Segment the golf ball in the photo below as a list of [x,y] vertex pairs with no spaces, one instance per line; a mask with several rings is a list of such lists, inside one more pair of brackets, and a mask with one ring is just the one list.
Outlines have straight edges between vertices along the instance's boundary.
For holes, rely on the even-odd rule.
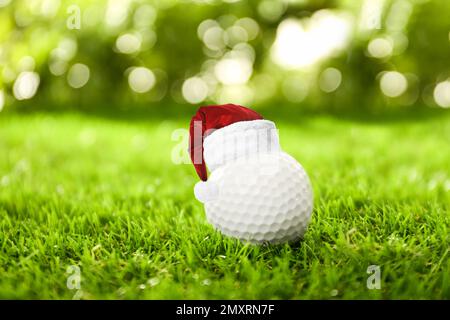
[[280,151],[271,153],[257,154],[232,161],[215,169],[209,178],[209,182],[217,186],[218,194],[214,199],[205,203],[205,210],[208,221],[224,234],[230,236],[253,243],[262,243],[266,242],[277,243],[295,240],[303,236],[309,222],[313,206],[313,194],[308,176],[300,164],[293,158],[284,152]]

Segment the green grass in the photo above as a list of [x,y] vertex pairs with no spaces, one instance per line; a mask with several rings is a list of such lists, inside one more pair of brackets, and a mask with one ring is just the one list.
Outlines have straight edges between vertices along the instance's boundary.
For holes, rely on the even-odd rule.
[[[171,151],[176,142],[171,140],[172,130],[187,126],[189,119],[126,121],[70,114],[0,115],[0,298],[72,298],[76,292],[66,287],[68,265],[80,265],[82,297],[86,299],[221,298],[288,298],[357,298],[394,299],[427,298],[450,299],[449,209],[450,203],[450,113],[432,117],[403,120],[375,121],[340,120],[329,116],[313,116],[290,120],[272,119],[279,125],[282,147],[302,163],[310,176],[315,194],[315,206],[311,222],[303,242],[274,246],[252,246],[222,236],[207,223],[202,205],[194,199],[192,190],[197,177],[189,164],[176,165],[171,162]],[[368,265],[378,265],[381,269],[381,290],[369,290],[366,286]]]

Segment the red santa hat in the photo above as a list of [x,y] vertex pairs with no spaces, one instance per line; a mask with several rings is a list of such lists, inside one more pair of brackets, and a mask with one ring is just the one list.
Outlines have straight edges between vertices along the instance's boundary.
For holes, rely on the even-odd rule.
[[[263,118],[260,114],[248,108],[239,105],[231,104],[225,104],[223,105],[215,105],[200,107],[190,122],[190,142],[189,149],[191,160],[200,179],[205,182],[207,179],[207,171],[203,153],[204,151],[203,144],[205,137],[214,130],[220,129],[235,123],[245,121],[262,120]],[[197,183],[194,189],[195,196],[201,201],[204,202],[209,196],[206,194],[211,192],[211,188],[208,189],[205,183]]]
[[248,108],[239,105],[229,104],[223,105],[215,105],[200,107],[197,112],[192,118],[190,125],[190,143],[189,150],[192,162],[200,179],[203,181],[207,181],[207,172],[203,152],[203,144],[204,138],[214,130],[219,129],[234,123],[244,121],[259,120],[264,119],[258,113]]

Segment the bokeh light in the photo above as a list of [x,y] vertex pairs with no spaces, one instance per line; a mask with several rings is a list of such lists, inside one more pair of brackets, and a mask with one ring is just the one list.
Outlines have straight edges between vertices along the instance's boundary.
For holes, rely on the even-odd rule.
[[199,39],[203,41],[204,35],[208,29],[215,27],[220,27],[219,23],[216,21],[212,19],[208,19],[203,21],[198,25],[197,31],[197,35]]
[[380,78],[380,88],[384,95],[388,97],[393,97],[391,98],[397,97],[401,95],[406,91],[408,87],[408,83],[407,79],[403,74],[396,71],[383,72]]
[[107,26],[111,28],[116,28],[122,26],[126,21],[128,16],[128,12],[131,0],[109,0],[107,6],[105,14],[105,21]]
[[77,63],[70,67],[67,77],[68,84],[73,88],[80,88],[86,85],[90,77],[90,70],[88,66],[84,64],[80,63]]
[[221,50],[225,48],[224,30],[219,26],[214,26],[212,27],[207,29],[204,33],[202,39],[206,47],[212,50],[216,51]]
[[233,47],[234,45],[248,41],[249,37],[246,30],[242,27],[234,25],[233,25],[226,30],[226,38],[225,36],[226,43],[229,47]]
[[125,54],[132,54],[138,52],[139,52],[140,48],[141,48],[142,40],[140,35],[136,33],[127,33],[120,35],[117,39],[115,44],[118,51]]
[[245,17],[240,19],[235,22],[235,25],[241,27],[246,30],[247,35],[249,41],[256,39],[260,31],[260,28],[257,22],[253,19],[249,17]]
[[138,93],[144,93],[149,91],[155,86],[156,80],[154,73],[150,69],[143,67],[136,67],[131,70],[128,76],[128,81],[130,88],[134,91]]
[[258,8],[258,12],[260,16],[264,19],[268,21],[275,21],[279,19],[285,11],[286,9],[286,3],[283,1],[264,0],[259,3]]
[[391,39],[385,38],[379,37],[381,38],[376,38],[370,41],[368,45],[368,51],[369,55],[375,58],[386,58],[392,55],[393,51],[393,43]]
[[284,67],[292,69],[299,69],[309,67],[339,50],[345,48],[350,35],[351,27],[351,20],[349,16],[335,13],[330,10],[319,10],[308,20],[299,20],[291,18],[285,20],[278,25],[276,39],[272,48],[272,57],[276,63]]
[[435,102],[441,107],[444,108],[450,108],[450,80],[447,80],[442,82],[438,83],[434,89],[433,94]]
[[208,86],[206,82],[202,78],[198,77],[192,77],[184,81],[182,88],[182,93],[185,100],[190,103],[194,104],[202,102],[207,98],[208,94]]
[[231,51],[226,55],[233,57],[241,58],[246,59],[251,62],[253,63],[255,60],[256,56],[255,51],[253,47],[247,43],[240,43],[235,46],[234,46],[232,51]]
[[319,78],[319,88],[323,91],[327,93],[329,93],[335,91],[340,86],[342,79],[342,75],[340,71],[338,69],[329,67],[331,68],[329,68],[325,69],[321,74]]
[[51,53],[55,58],[67,61],[71,60],[76,55],[78,47],[76,40],[72,38],[66,37],[68,38],[63,38],[58,44],[57,48],[54,49]]
[[32,98],[36,93],[38,89],[40,81],[39,74],[35,72],[25,71],[26,72],[21,72],[14,83],[13,90],[14,95],[17,100],[24,100]]
[[133,19],[134,24],[135,28],[140,29],[144,29],[144,30],[151,27],[155,23],[157,16],[157,12],[155,8],[151,5],[149,4],[143,4],[137,8],[134,14]]
[[49,63],[49,69],[52,74],[56,76],[59,76],[63,74],[67,71],[68,65],[68,64],[66,61],[55,58],[51,58],[51,60]]
[[252,74],[252,63],[248,59],[240,57],[234,58],[225,58],[221,60],[216,64],[215,69],[215,74],[217,78],[222,84],[229,85],[233,85],[244,84],[248,81]]
[[74,58],[77,53],[78,49],[78,45],[75,39],[67,37],[59,41],[57,47],[50,52],[49,69],[52,74],[56,76],[60,76],[64,74],[68,69],[69,61]]

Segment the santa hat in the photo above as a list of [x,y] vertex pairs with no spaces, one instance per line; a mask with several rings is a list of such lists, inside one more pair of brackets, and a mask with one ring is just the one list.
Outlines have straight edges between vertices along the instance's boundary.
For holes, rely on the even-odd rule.
[[[215,105],[200,107],[197,112],[192,118],[190,125],[190,141],[189,150],[191,159],[197,173],[201,181],[194,186],[194,194],[199,201],[205,202],[211,199],[217,193],[217,189],[211,183],[206,183],[207,179],[207,172],[204,153],[206,154],[204,146],[207,145],[206,140],[210,141],[209,145],[222,145],[226,142],[234,143],[249,129],[257,129],[263,127],[271,129],[276,127],[273,122],[266,120],[258,113],[248,108],[239,105],[229,104],[223,105]],[[226,157],[226,153],[216,150],[210,147],[208,164],[211,170],[217,159]],[[234,157],[240,151],[233,150]],[[276,143],[278,146],[278,139]]]

